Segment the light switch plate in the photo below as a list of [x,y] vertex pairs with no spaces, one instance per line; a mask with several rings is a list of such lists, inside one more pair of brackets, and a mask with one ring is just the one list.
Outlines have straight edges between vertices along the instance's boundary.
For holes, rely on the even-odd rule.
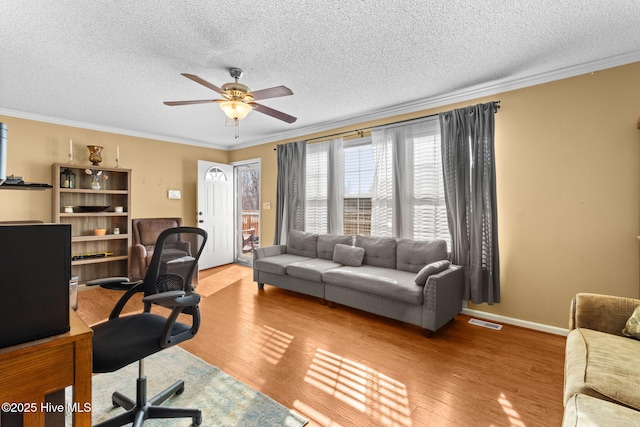
[[179,190],[168,190],[168,198],[171,199],[181,199],[181,191]]

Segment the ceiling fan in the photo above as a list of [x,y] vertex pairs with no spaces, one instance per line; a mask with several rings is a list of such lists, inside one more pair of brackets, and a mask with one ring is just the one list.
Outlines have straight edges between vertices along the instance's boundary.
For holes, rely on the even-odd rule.
[[225,113],[227,117],[227,126],[238,126],[240,120],[244,119],[253,109],[257,111],[288,123],[296,122],[297,118],[253,101],[292,95],[294,93],[288,88],[284,86],[279,86],[255,91],[251,91],[249,87],[238,82],[244,72],[238,68],[229,68],[230,76],[235,79],[235,82],[226,83],[220,88],[195,75],[186,73],[182,73],[182,75],[220,94],[225,99],[214,99],[183,101],[172,101],[164,102],[165,105],[172,106],[200,104],[215,102],[219,103],[221,108]]

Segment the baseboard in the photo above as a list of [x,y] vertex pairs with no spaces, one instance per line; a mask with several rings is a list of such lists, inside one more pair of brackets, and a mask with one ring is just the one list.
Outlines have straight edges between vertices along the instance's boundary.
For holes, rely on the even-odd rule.
[[471,309],[463,308],[461,314],[482,319],[500,323],[512,325],[535,330],[562,336],[567,336],[569,332],[568,329],[556,327],[509,317]]

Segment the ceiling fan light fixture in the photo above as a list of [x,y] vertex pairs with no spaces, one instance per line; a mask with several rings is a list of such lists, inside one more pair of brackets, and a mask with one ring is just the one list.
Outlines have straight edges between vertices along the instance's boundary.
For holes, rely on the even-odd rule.
[[220,106],[228,118],[236,120],[241,120],[245,118],[249,113],[252,109],[252,106],[243,102],[239,101],[225,101],[220,103]]

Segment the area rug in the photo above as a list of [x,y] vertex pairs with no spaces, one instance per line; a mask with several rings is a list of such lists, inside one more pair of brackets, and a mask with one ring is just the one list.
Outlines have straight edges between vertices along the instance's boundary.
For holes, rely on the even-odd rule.
[[[181,379],[185,381],[184,393],[172,397],[163,404],[169,406],[201,409],[203,417],[202,427],[281,427],[300,427],[306,425],[308,420],[263,394],[238,381],[218,368],[209,364],[178,347],[173,347],[145,358],[145,373],[147,378],[148,396],[151,397]],[[113,408],[110,395],[116,390],[135,398],[135,385],[138,372],[138,364],[134,363],[116,372],[94,375],[93,383],[92,424],[114,417],[124,411],[122,408]],[[191,419],[149,420],[144,425],[150,427],[171,426],[191,426]],[[67,389],[67,403],[71,400],[70,389]],[[67,426],[71,425],[70,417],[67,418]]]

